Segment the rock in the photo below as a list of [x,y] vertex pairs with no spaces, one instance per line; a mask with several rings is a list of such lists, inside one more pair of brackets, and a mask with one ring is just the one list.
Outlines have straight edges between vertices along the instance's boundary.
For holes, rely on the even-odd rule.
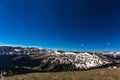
[[[68,52],[59,50],[55,50],[45,49],[33,47],[19,47],[5,46],[1,46],[0,49],[0,54],[3,56],[10,56],[8,61],[10,61],[8,64],[6,61],[7,66],[19,67],[32,69],[32,70],[49,71],[64,71],[79,70],[92,69],[90,68],[100,67],[111,63],[106,57],[106,59],[101,56],[100,56],[97,54],[85,52]],[[5,61],[8,59],[6,58],[5,58],[6,60]],[[5,59],[1,60],[4,61],[4,60]]]

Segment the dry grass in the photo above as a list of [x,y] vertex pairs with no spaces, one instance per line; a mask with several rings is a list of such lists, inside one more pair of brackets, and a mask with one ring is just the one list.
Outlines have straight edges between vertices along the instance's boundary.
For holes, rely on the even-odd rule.
[[25,74],[9,77],[2,79],[5,80],[120,80],[120,69],[94,69],[96,70],[81,71],[76,71],[62,72],[54,72],[40,73],[35,73]]

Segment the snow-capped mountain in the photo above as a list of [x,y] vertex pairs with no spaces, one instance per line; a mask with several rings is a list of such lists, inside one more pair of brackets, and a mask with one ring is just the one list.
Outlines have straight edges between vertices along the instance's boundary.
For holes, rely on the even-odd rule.
[[104,52],[102,53],[104,57],[105,56],[108,58],[113,59],[120,60],[120,52]]
[[[0,55],[1,53],[0,58],[1,56],[0,61],[0,65],[3,65],[4,62],[4,66],[6,65],[9,66],[19,67],[31,69],[45,71],[60,71],[75,70],[79,70],[88,69],[92,68],[99,67],[109,64],[111,64],[111,62],[106,58],[100,55],[94,53],[82,52],[68,52],[59,50],[55,50],[45,49],[33,47],[19,47],[5,46],[1,46],[0,49]],[[5,61],[3,62],[1,61]]]

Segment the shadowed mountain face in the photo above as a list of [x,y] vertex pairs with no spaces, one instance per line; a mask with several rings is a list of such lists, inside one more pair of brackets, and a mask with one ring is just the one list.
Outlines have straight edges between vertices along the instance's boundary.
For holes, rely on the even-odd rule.
[[33,70],[46,71],[61,71],[80,70],[93,68],[98,67],[105,66],[103,65],[111,64],[111,62],[106,58],[100,55],[91,53],[83,52],[82,53],[78,52],[68,52],[57,50],[43,49],[32,47],[19,47],[5,46],[1,46],[0,49],[0,66],[6,66],[13,67],[24,68]]
[[15,57],[8,55],[0,55],[0,66],[10,66],[13,60],[11,60]]

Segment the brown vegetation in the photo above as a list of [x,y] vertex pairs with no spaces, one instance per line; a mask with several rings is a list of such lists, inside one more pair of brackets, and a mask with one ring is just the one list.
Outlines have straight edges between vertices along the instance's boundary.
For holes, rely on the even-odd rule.
[[25,74],[9,77],[3,78],[3,80],[120,80],[120,69],[109,69],[105,68],[107,69],[103,68],[105,69],[98,69],[83,71],[74,71],[60,72],[51,72],[39,73],[35,73]]

